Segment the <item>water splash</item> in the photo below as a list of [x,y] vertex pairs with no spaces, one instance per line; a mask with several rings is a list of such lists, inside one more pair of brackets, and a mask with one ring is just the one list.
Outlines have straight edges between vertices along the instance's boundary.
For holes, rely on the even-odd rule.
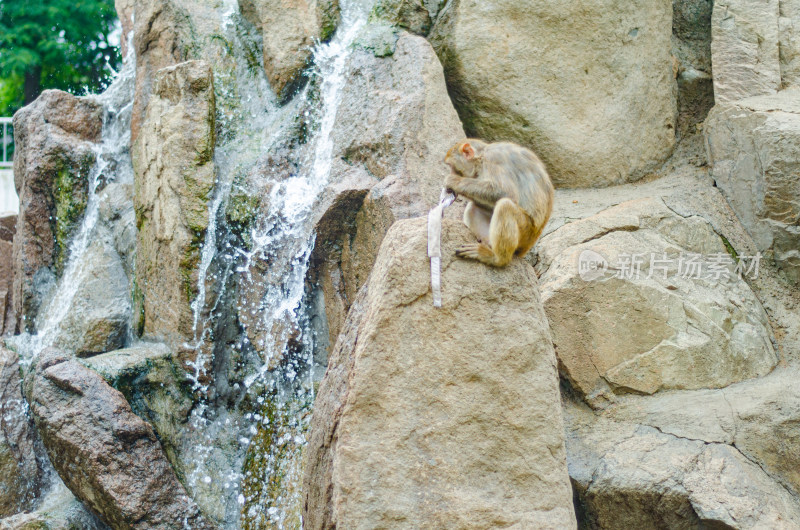
[[87,251],[95,237],[99,214],[99,203],[98,188],[110,182],[133,182],[133,172],[129,150],[135,75],[134,47],[130,43],[128,56],[106,91],[94,97],[104,108],[101,142],[92,146],[96,161],[89,171],[87,202],[82,220],[69,245],[67,263],[50,299],[46,301],[39,313],[34,334],[23,333],[8,340],[19,353],[21,364],[28,365],[42,349],[57,343],[65,331],[61,326],[72,309],[75,297],[86,276],[91,273],[90,265],[85,258]]

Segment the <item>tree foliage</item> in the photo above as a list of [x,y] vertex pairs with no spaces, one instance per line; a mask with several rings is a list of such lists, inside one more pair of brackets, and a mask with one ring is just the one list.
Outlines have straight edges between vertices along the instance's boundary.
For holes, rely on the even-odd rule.
[[0,0],[0,115],[8,115],[34,99],[44,89],[57,88],[79,94],[101,91],[109,81],[110,75],[119,65],[120,59],[118,48],[109,42],[109,37],[117,23],[113,0]]

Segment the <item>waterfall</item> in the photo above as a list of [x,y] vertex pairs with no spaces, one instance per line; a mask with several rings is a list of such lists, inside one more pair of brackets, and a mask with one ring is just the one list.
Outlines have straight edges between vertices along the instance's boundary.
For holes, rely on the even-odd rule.
[[28,364],[43,349],[56,343],[64,331],[61,326],[70,311],[75,296],[85,277],[91,271],[85,255],[96,234],[99,212],[98,187],[109,182],[133,183],[133,171],[129,152],[131,119],[135,77],[135,59],[132,44],[128,56],[113,81],[103,93],[94,97],[104,107],[101,142],[93,146],[95,162],[89,171],[87,203],[83,217],[69,244],[68,257],[64,270],[50,298],[46,300],[37,318],[35,334],[24,333],[9,339],[19,354],[21,363]]

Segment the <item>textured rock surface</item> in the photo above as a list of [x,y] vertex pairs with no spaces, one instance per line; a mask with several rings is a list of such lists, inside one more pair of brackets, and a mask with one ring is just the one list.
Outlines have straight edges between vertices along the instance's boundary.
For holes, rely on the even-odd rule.
[[781,0],[780,3],[778,25],[779,23],[779,54],[781,66],[781,74],[782,86],[800,86],[800,0]]
[[83,261],[83,265],[72,279],[75,285],[74,295],[70,300],[64,318],[59,326],[60,332],[54,344],[83,356],[114,350],[123,346],[128,337],[131,308],[128,280],[119,257],[114,249],[111,234],[103,228],[98,228],[94,238],[87,249]]
[[716,107],[710,114],[705,126],[706,143],[712,176],[761,251],[773,258],[789,279],[800,285],[800,182],[798,175],[800,168],[800,89],[787,89],[775,95],[750,98],[729,105]]
[[312,259],[315,278],[324,293],[331,345],[335,342],[348,309],[370,272],[384,235],[395,220],[424,215],[438,201],[443,181],[449,170],[442,162],[445,153],[457,141],[464,138],[464,132],[447,93],[441,66],[430,45],[423,38],[404,33],[398,39],[394,53],[390,57],[380,58],[365,50],[358,50],[352,57],[348,82],[344,89],[333,135],[335,163],[331,177],[333,183],[318,226],[317,244]]
[[429,37],[444,66],[448,87],[468,135],[493,140],[512,140],[534,149],[545,162],[557,187],[595,186],[634,180],[652,170],[671,154],[675,139],[676,93],[671,56],[671,33],[672,3],[668,0],[624,2],[616,0],[569,2],[542,0],[521,3],[513,0],[491,2],[450,1],[442,11]]
[[208,222],[208,202],[215,178],[213,158],[214,144],[215,104],[212,74],[209,65],[202,61],[190,61],[158,71],[154,89],[140,133],[131,151],[135,175],[135,205],[138,231],[135,306],[139,328],[146,336],[175,341],[192,337],[193,317],[191,303],[196,294],[200,248]]
[[284,99],[292,95],[311,56],[312,46],[318,41],[326,41],[331,37],[339,21],[339,5],[337,0],[238,0],[243,16],[262,31],[263,43],[263,65],[269,81],[279,98]]
[[746,0],[722,0],[715,2],[712,20],[712,54],[715,100],[719,103],[731,102],[747,97],[775,93],[781,86],[781,70],[779,56],[778,21],[779,9],[779,0],[752,1]]
[[103,115],[102,106],[91,98],[79,98],[61,91],[47,90],[42,93],[36,101],[20,110],[14,117],[15,147],[14,166],[15,184],[20,200],[20,207],[14,244],[14,284],[13,293],[14,315],[20,330],[32,330],[41,304],[54,285],[66,262],[69,238],[85,209],[88,195],[88,173],[95,159],[94,144],[100,139]]
[[438,14],[442,0],[377,0],[371,14],[371,20],[385,20],[392,24],[416,34],[427,35]]
[[44,350],[25,382],[25,392],[31,407],[31,411],[45,447],[61,478],[74,494],[114,528],[177,528],[186,525],[192,528],[213,528],[204,519],[175,476],[150,425],[134,414],[123,395],[103,381],[101,376],[54,350]]
[[24,512],[8,517],[0,519],[0,529],[9,530],[108,530],[108,526],[101,521],[82,504],[56,476],[49,490],[37,503],[35,511]]
[[27,405],[23,399],[21,387],[21,379],[17,354],[0,346],[0,518],[30,509],[39,493],[42,475],[37,455],[43,456],[34,428],[27,411]]
[[[665,206],[661,199],[641,199],[624,203],[591,217],[565,225],[541,240],[538,249],[542,294],[562,372],[591,405],[601,406],[619,392],[653,393],[663,389],[715,388],[769,373],[778,361],[771,342],[771,331],[767,315],[750,288],[734,271],[734,262],[719,237],[705,220],[697,216],[681,217]],[[608,271],[597,277],[585,275],[579,263],[594,252],[607,261]],[[690,254],[698,254],[699,274],[688,266]],[[642,262],[638,273],[630,265],[636,255]],[[720,264],[715,274],[713,262]],[[684,266],[678,269],[682,255]]]
[[473,527],[514,526],[545,528],[575,527],[571,496],[566,474],[556,368],[545,317],[538,300],[536,280],[532,269],[520,259],[501,271],[454,258],[454,246],[472,239],[467,229],[456,220],[443,223],[443,308],[433,308],[429,293],[426,219],[398,221],[386,236],[368,285],[359,295],[332,356],[315,405],[307,454],[304,517],[307,528],[432,527]]
[[11,306],[11,295],[13,287],[14,266],[13,257],[13,245],[12,241],[0,240],[0,336],[6,329],[6,323],[8,320],[9,332],[13,332],[13,309]]
[[590,528],[758,528],[792,529],[800,526],[800,509],[796,500],[758,466],[743,456],[735,447],[665,434],[652,428],[594,418],[592,414],[574,405],[567,407],[565,417],[567,424],[567,446],[570,474],[576,494],[576,504],[583,526]]
[[673,25],[672,52],[678,63],[677,75],[678,97],[678,131],[681,137],[695,133],[714,104],[714,95],[711,62],[711,19],[714,0],[673,0]]

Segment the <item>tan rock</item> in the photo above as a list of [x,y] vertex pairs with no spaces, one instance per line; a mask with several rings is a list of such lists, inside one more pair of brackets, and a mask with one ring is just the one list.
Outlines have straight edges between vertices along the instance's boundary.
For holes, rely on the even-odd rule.
[[339,22],[339,4],[337,0],[238,0],[243,15],[262,31],[263,41],[263,62],[265,71],[273,88],[280,99],[286,99],[291,96],[311,58],[312,47],[316,42],[329,40]]
[[781,86],[781,69],[779,57],[779,41],[778,30],[779,0],[769,0],[754,2],[746,0],[721,0],[715,2],[712,20],[712,55],[715,99],[717,103],[726,103],[752,96],[774,94]]
[[345,86],[332,137],[334,144],[334,160],[345,160],[334,164],[331,177],[332,183],[317,226],[318,237],[312,260],[314,264],[312,274],[324,293],[331,345],[335,342],[348,309],[369,274],[384,236],[396,220],[425,215],[438,201],[443,181],[449,170],[442,162],[445,152],[457,141],[464,138],[464,131],[448,96],[441,64],[426,39],[402,32],[398,38],[393,55],[378,58],[365,49],[355,51],[351,60],[349,82]]
[[570,486],[567,479],[555,360],[533,270],[521,259],[501,270],[454,258],[454,247],[473,238],[461,222],[446,220],[443,226],[443,308],[433,308],[430,295],[426,219],[415,219],[396,222],[384,240],[370,280],[351,309],[344,331],[330,357],[328,371],[320,386],[310,430],[305,481],[304,521],[307,528],[441,527],[446,528],[482,528],[515,525],[528,528],[575,528]]
[[193,315],[191,304],[197,293],[197,269],[200,259],[200,249],[208,222],[208,203],[215,179],[213,159],[214,143],[215,105],[212,73],[208,64],[202,61],[190,61],[158,71],[153,96],[150,101],[140,134],[131,151],[135,175],[135,203],[138,232],[136,276],[135,310],[140,321],[138,326],[146,336],[174,341],[187,340],[193,336]]
[[797,177],[800,167],[800,88],[783,90],[775,95],[750,98],[728,105],[715,107],[709,115],[704,128],[705,139],[712,176],[760,251],[773,259],[791,281],[800,284],[800,182]]
[[553,0],[526,2],[506,0],[475,3],[460,1],[449,2],[439,16],[429,37],[443,64],[451,96],[469,135],[491,140],[513,140],[535,150],[545,162],[556,186],[562,187],[596,186],[635,180],[657,168],[671,153],[675,140],[676,112],[676,90],[671,57],[672,2],[667,0],[645,1],[560,2]]
[[758,466],[749,460],[732,446],[678,437],[632,423],[608,421],[571,404],[566,408],[567,446],[571,478],[576,494],[576,504],[583,522],[591,522],[591,527],[601,529],[630,528],[757,528],[794,529],[800,525],[800,508],[796,499]]
[[800,86],[800,0],[781,0],[779,10],[779,52],[781,67],[781,79],[783,87],[794,86]]
[[[618,205],[586,219],[567,224],[540,240],[538,250],[542,294],[562,372],[586,400],[596,408],[614,400],[614,393],[653,393],[663,389],[715,388],[769,373],[778,361],[771,342],[772,332],[765,311],[752,291],[734,270],[734,260],[707,221],[697,216],[681,217],[665,206],[661,199],[639,199]],[[602,264],[596,274],[584,266],[589,260]],[[692,253],[696,255],[699,269],[688,269]],[[639,272],[632,266],[636,258]]]
[[178,481],[164,454],[151,426],[134,414],[122,394],[108,385],[98,374],[54,350],[46,350],[38,357],[34,370],[26,377],[25,390],[33,417],[53,465],[68,488],[113,528],[169,528],[175,520],[197,529],[213,528],[204,518]]
[[70,238],[85,210],[88,197],[88,174],[96,158],[94,147],[100,139],[103,117],[103,105],[91,98],[79,98],[62,91],[46,90],[32,103],[16,113],[14,120],[15,144],[14,169],[15,183],[20,200],[20,207],[14,240],[14,282],[13,293],[14,317],[20,330],[33,331],[40,306],[51,292],[67,261]]

